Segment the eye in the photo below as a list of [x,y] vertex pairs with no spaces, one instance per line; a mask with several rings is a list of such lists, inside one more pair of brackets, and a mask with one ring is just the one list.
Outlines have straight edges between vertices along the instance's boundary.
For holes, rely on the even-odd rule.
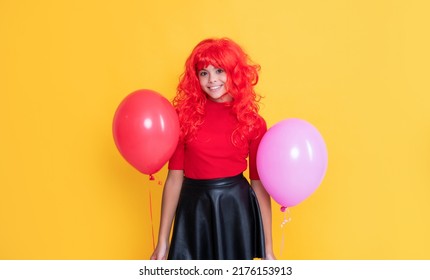
[[202,77],[207,75],[207,71],[203,70],[201,70],[200,72],[199,70],[199,74],[198,72],[199,76],[203,76]]
[[217,74],[220,74],[224,72],[224,69],[218,68],[216,71]]

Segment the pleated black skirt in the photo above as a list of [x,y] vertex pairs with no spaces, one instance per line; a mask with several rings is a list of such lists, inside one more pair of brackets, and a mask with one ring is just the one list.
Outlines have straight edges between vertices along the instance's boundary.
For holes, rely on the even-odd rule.
[[177,208],[168,259],[175,260],[244,260],[256,258],[264,258],[264,234],[260,211],[256,196],[249,183],[241,174],[233,177],[205,180],[197,180],[185,178],[183,184]]

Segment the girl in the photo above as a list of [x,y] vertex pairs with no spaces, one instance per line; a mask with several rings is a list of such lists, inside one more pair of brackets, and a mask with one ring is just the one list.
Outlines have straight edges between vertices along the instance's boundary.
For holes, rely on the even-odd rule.
[[[253,90],[258,81],[259,66],[251,63],[246,53],[234,42],[227,38],[203,40],[195,47],[185,64],[185,71],[181,77],[173,103],[178,113],[181,127],[181,136],[176,150],[169,162],[169,170],[163,192],[161,216],[158,243],[150,259],[251,259],[256,258],[273,259],[271,223],[271,207],[270,198],[259,179],[255,158],[259,142],[266,131],[266,123],[258,113],[258,102],[260,98]],[[247,169],[247,157],[249,157],[249,170],[251,183],[241,174]],[[169,247],[169,238],[173,219],[175,219],[171,243]]]

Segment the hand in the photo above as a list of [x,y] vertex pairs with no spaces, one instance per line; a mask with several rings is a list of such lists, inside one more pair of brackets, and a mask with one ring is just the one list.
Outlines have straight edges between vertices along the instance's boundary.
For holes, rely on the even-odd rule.
[[276,260],[276,258],[273,253],[266,253],[266,258],[265,256],[264,260]]
[[167,259],[168,251],[168,246],[167,246],[164,244],[157,244],[157,245],[153,253],[150,258],[150,260],[165,260]]

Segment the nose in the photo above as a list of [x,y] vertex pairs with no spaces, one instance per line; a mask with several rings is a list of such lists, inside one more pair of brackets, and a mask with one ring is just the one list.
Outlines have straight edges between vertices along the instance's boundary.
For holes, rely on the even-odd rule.
[[212,83],[216,82],[217,81],[217,77],[216,74],[214,74],[210,73],[209,76],[209,82]]

